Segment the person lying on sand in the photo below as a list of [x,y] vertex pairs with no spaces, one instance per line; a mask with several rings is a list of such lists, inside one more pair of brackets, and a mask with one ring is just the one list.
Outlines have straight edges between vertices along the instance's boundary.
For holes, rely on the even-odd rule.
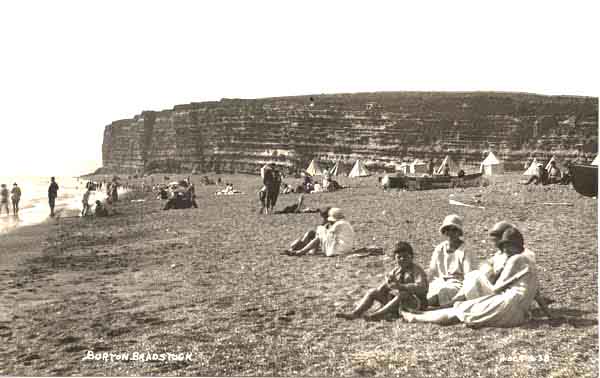
[[[489,231],[489,238],[491,242],[497,249],[493,256],[477,270],[472,271],[465,275],[463,286],[459,292],[452,300],[450,304],[461,301],[469,300],[493,294],[490,289],[498,278],[503,268],[506,261],[506,256],[498,245],[502,238],[503,232],[510,228],[514,228],[518,230],[514,225],[506,221],[499,221]],[[553,317],[548,308],[548,303],[553,301],[542,296],[539,288],[534,299],[546,316],[552,319]],[[532,263],[536,263],[535,253],[525,246],[522,255],[528,258]]]
[[275,211],[275,214],[281,214],[302,213],[314,213],[319,212],[319,209],[314,209],[306,207],[303,207],[303,194],[300,194],[297,203],[292,205],[286,206],[284,209],[279,211]]
[[316,236],[304,246],[300,249],[296,251],[287,251],[284,253],[294,256],[300,256],[306,254],[314,254],[320,252],[324,253],[328,257],[351,252],[354,244],[354,231],[350,223],[346,221],[342,210],[338,208],[330,208],[328,214],[327,221],[330,226],[318,226],[316,232]]
[[387,314],[392,314],[397,317],[399,309],[410,310],[424,310],[427,305],[427,301],[426,297],[428,285],[427,276],[423,269],[417,264],[413,262],[414,252],[410,244],[401,240],[394,246],[393,253],[397,266],[387,274],[385,280],[376,288],[368,291],[353,311],[348,313],[337,313],[335,316],[339,318],[350,319],[355,319],[360,317],[373,306],[374,302],[378,302],[382,305],[376,312],[365,316],[366,319],[373,320],[377,320],[383,318]]
[[531,259],[524,255],[524,242],[522,234],[515,228],[511,227],[504,231],[498,244],[504,256],[501,270],[497,278],[488,289],[491,294],[470,300],[455,302],[454,307],[419,313],[401,312],[403,318],[409,322],[425,322],[441,324],[451,324],[461,322],[470,327],[476,328],[485,327],[511,327],[518,326],[526,322],[530,317],[530,307],[538,289],[538,283],[535,263]]
[[455,214],[446,216],[439,230],[441,234],[446,236],[447,240],[439,244],[435,249],[433,253],[428,271],[430,284],[427,298],[429,305],[436,306],[443,306],[448,305],[461,288],[463,283],[464,275],[471,271],[473,264],[471,254],[466,251],[464,247],[464,241],[460,239],[463,235],[463,225],[462,218]]

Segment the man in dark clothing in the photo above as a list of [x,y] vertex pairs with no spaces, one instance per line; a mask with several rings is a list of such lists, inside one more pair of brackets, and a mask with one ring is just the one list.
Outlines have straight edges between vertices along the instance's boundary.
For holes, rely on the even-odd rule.
[[54,218],[54,212],[55,202],[59,188],[58,184],[55,181],[55,177],[51,177],[51,182],[48,189],[48,194],[49,204],[51,212],[50,216]]

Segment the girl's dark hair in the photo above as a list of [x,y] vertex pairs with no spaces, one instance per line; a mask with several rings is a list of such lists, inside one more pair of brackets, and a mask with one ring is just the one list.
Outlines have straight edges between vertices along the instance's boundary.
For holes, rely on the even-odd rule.
[[400,241],[396,243],[394,247],[393,252],[394,255],[399,254],[405,252],[409,253],[412,256],[414,256],[414,252],[412,247],[408,242],[402,241]]
[[328,206],[322,209],[319,209],[320,216],[325,219],[328,218],[328,214],[330,209],[331,209],[331,206]]

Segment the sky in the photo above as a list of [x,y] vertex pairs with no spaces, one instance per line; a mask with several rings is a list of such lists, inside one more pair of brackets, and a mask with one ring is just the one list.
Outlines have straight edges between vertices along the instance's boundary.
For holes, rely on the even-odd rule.
[[104,127],[115,120],[130,118],[145,110],[171,109],[174,105],[228,98],[253,98],[309,94],[390,91],[499,91],[598,97],[600,91],[598,69],[599,2],[591,1],[343,1],[108,1],[18,1],[0,1],[0,129],[2,137],[0,175],[79,175],[101,167],[101,149]]

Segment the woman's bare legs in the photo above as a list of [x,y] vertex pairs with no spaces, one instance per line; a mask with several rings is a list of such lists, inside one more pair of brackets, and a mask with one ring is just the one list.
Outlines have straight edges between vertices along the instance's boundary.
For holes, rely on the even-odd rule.
[[308,244],[311,240],[315,239],[316,234],[315,231],[308,231],[300,238],[293,241],[290,245],[290,249],[293,251],[298,250],[302,248]]
[[320,244],[320,240],[317,238],[312,239],[309,243],[299,250],[295,252],[291,253],[296,256],[301,256],[311,251],[316,251],[318,248]]
[[459,310],[455,308],[448,308],[444,309],[430,311],[427,311],[420,314],[416,314],[404,311],[401,312],[402,317],[408,322],[418,322],[433,323],[445,325],[455,324],[460,322],[458,315]]

